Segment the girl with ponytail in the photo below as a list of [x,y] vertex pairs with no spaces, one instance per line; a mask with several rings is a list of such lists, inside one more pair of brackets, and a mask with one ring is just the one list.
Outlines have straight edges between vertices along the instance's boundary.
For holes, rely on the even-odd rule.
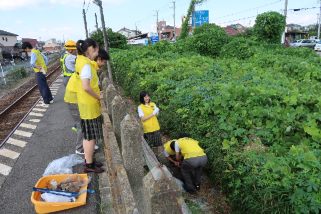
[[100,105],[100,101],[101,97],[100,93],[98,77],[96,69],[92,62],[98,55],[99,47],[97,43],[92,39],[87,39],[85,40],[79,40],[76,45],[78,53],[75,66],[75,72],[79,75],[79,79],[77,89],[77,100],[81,121],[81,127],[84,139],[83,141],[83,145],[85,157],[85,163],[84,172],[87,173],[89,172],[100,173],[104,171],[102,168],[102,164],[94,160],[94,151],[96,142],[98,139],[102,139],[102,119]]

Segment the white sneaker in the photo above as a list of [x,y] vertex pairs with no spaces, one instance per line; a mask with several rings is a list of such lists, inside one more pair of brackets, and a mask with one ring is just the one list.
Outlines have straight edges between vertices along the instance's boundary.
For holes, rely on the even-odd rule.
[[96,144],[95,146],[95,150],[98,150],[99,148]]
[[52,100],[48,103],[53,104],[54,102],[54,100]]

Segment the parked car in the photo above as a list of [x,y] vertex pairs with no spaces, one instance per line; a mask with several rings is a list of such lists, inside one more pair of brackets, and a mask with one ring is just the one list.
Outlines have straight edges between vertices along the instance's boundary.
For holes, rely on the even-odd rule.
[[321,51],[321,41],[320,41],[315,45],[314,50],[317,51]]
[[313,40],[305,39],[301,39],[303,40],[298,40],[290,44],[291,47],[303,47],[314,48],[314,47],[316,44],[317,43]]

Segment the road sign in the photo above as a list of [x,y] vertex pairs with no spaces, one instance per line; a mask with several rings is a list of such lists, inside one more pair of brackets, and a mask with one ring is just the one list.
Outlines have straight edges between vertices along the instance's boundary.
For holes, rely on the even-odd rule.
[[197,27],[201,26],[206,23],[209,23],[209,10],[201,10],[193,12],[192,21],[192,25],[193,27]]
[[152,44],[154,44],[158,42],[159,42],[159,37],[157,33],[149,33],[149,36]]

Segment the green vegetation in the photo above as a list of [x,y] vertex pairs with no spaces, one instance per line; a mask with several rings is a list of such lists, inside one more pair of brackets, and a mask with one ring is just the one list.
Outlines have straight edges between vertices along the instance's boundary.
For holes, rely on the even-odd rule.
[[[221,185],[227,194],[234,210],[240,213],[319,213],[321,209],[321,99],[319,95],[321,90],[321,58],[309,49],[301,48],[293,49],[271,44],[271,40],[259,43],[244,37],[224,38],[219,51],[210,53],[201,47],[207,33],[209,38],[222,37],[217,26],[207,25],[197,30],[203,37],[195,35],[173,44],[162,42],[150,47],[113,51],[113,68],[115,79],[133,99],[137,100],[140,90],[146,90],[150,92],[154,101],[160,106],[161,112],[160,119],[162,130],[174,137],[182,130],[191,133],[193,137],[201,142],[209,158],[209,169],[212,181]],[[209,41],[207,49],[218,48],[217,44]],[[252,36],[259,36],[252,32]]]
[[276,44],[280,43],[281,39],[282,32],[284,31],[286,25],[285,18],[284,16],[277,12],[267,12],[261,14],[257,16],[255,25],[254,26],[254,30],[259,40],[271,43],[275,43]]
[[[117,48],[122,49],[127,47],[127,38],[121,34],[116,32],[113,32],[112,29],[108,28],[107,31],[108,36],[109,40],[109,47],[112,48]],[[95,32],[91,33],[90,37],[96,41],[101,46],[99,47],[104,47],[104,44],[103,31],[99,29],[98,31],[93,31]]]

